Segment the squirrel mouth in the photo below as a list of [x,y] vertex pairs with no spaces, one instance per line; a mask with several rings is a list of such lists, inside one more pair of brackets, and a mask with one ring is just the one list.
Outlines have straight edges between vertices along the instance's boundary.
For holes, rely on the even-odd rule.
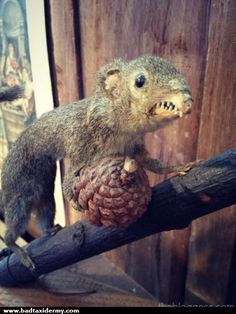
[[166,102],[155,103],[148,111],[148,115],[151,116],[158,115],[159,113],[159,108],[162,112],[165,111],[171,113],[180,117],[182,117],[184,113],[178,108],[177,107],[174,103],[165,101]]

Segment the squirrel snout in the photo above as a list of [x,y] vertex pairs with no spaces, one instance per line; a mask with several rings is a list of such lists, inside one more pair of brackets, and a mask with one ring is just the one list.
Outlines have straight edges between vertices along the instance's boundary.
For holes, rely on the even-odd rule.
[[186,114],[190,113],[192,108],[193,100],[191,93],[190,94],[189,90],[185,90],[179,92],[173,96],[169,98],[168,97],[168,101],[173,102],[171,103],[175,104],[175,108],[174,112],[180,117],[184,116]]
[[193,101],[187,100],[189,101],[184,101],[184,102],[182,106],[181,111],[185,114],[190,113],[192,108],[192,105]]
[[183,103],[182,108],[183,113],[190,113],[191,111],[192,106],[193,104],[193,100],[192,96],[189,92],[184,94],[184,99]]
[[178,102],[179,106],[177,106],[177,107],[182,114],[187,114],[191,112],[192,105],[193,103],[193,99],[191,94],[189,90],[184,90],[181,94],[183,95],[179,97],[183,98]]

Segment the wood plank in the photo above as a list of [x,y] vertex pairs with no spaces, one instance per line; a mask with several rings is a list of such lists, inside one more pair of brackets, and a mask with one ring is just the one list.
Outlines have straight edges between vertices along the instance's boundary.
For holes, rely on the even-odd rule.
[[[205,83],[197,157],[205,159],[228,148],[236,146],[236,134],[234,131],[236,123],[236,65],[235,61],[236,51],[236,2],[233,0],[213,0],[211,3],[211,15],[209,31],[209,42]],[[235,206],[230,209],[226,209],[220,212],[195,221],[192,226],[191,238],[189,252],[189,267],[187,281],[186,303],[194,303],[225,304],[229,300],[226,296],[236,294],[232,291],[227,291],[231,287],[235,287],[235,273],[232,266],[230,267],[234,249],[236,218]]]
[[[131,307],[156,307],[162,305],[134,281],[111,263],[103,255],[99,255],[68,267],[52,272],[43,276],[35,282],[30,284],[24,284],[24,286],[16,288],[0,287],[0,306],[11,307],[29,306],[58,307],[105,307],[103,306],[118,307],[122,306]],[[96,293],[84,293],[87,291],[96,291]]]
[[[49,51],[51,58],[51,68],[52,78],[54,85],[54,97],[55,101],[59,106],[67,104],[79,99],[82,98],[82,87],[80,75],[80,61],[77,44],[79,39],[78,37],[79,31],[75,35],[75,30],[76,24],[74,18],[75,9],[74,8],[74,1],[70,0],[65,1],[63,0],[50,0],[49,2],[45,2],[49,23],[48,27],[49,41]],[[71,224],[80,219],[81,215],[72,208],[71,208],[66,201],[66,221],[67,225]],[[61,166],[63,176],[69,167],[69,160],[65,159]]]
[[[80,0],[80,20],[83,75],[85,96],[90,95],[95,85],[95,75],[98,68],[112,59],[118,57],[133,58],[145,53],[159,54],[173,62],[188,78],[195,101],[195,108],[191,116],[187,117],[164,130],[147,135],[147,145],[153,157],[159,158],[168,163],[188,162],[195,159],[200,115],[206,52],[207,48],[208,8],[210,1],[202,0],[198,1],[190,0],[168,1],[162,0],[110,0],[104,1]],[[186,270],[188,241],[189,230],[179,232],[174,231],[140,241],[124,248],[116,250],[109,254],[110,258],[121,266],[139,282],[152,292],[161,295],[164,302],[177,302],[183,300],[184,287]],[[151,174],[150,179],[151,185],[155,184],[164,178]],[[170,272],[176,276],[169,276]]]
[[50,0],[50,7],[48,8],[50,11],[50,20],[52,45],[51,49],[53,50],[54,64],[50,65],[54,67],[56,84],[56,88],[58,96],[59,105],[70,103],[80,98],[80,92],[78,70],[77,60],[76,56],[77,52],[76,47],[76,37],[74,27],[74,9],[72,0],[65,1],[63,0]]

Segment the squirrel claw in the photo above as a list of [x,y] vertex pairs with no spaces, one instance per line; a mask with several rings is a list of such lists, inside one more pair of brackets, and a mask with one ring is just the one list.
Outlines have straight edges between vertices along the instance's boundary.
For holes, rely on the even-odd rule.
[[[22,249],[21,251],[20,249],[19,255],[21,263],[28,269],[29,269],[32,274],[37,276],[36,268],[34,263],[31,258],[26,251]],[[4,258],[8,257],[12,254],[15,253],[9,248],[5,248],[0,251],[0,260],[4,259]]]
[[26,254],[24,258],[24,260],[22,260],[22,262],[24,265],[25,266],[29,269],[30,269],[30,271],[34,273],[36,268],[34,263],[30,257],[30,256]]
[[70,202],[70,204],[74,210],[82,212],[84,212],[84,209],[78,205],[78,203],[72,199]]
[[183,166],[178,168],[176,171],[176,175],[183,176],[187,174],[190,170],[200,164],[200,163],[204,160],[200,159],[195,161],[185,164],[187,165],[183,165]]
[[31,258],[25,250],[21,250],[20,255],[20,259],[22,263],[26,268],[30,270],[30,271],[34,276],[38,276],[36,269],[36,268],[35,264]]
[[51,228],[46,231],[46,234],[49,235],[53,236],[58,232],[64,228],[59,224],[57,224],[55,225]]

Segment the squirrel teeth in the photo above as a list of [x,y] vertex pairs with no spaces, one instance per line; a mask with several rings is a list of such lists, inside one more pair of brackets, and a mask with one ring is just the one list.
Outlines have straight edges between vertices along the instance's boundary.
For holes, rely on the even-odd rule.
[[175,110],[175,105],[171,102],[160,102],[159,105],[160,108],[172,111]]

